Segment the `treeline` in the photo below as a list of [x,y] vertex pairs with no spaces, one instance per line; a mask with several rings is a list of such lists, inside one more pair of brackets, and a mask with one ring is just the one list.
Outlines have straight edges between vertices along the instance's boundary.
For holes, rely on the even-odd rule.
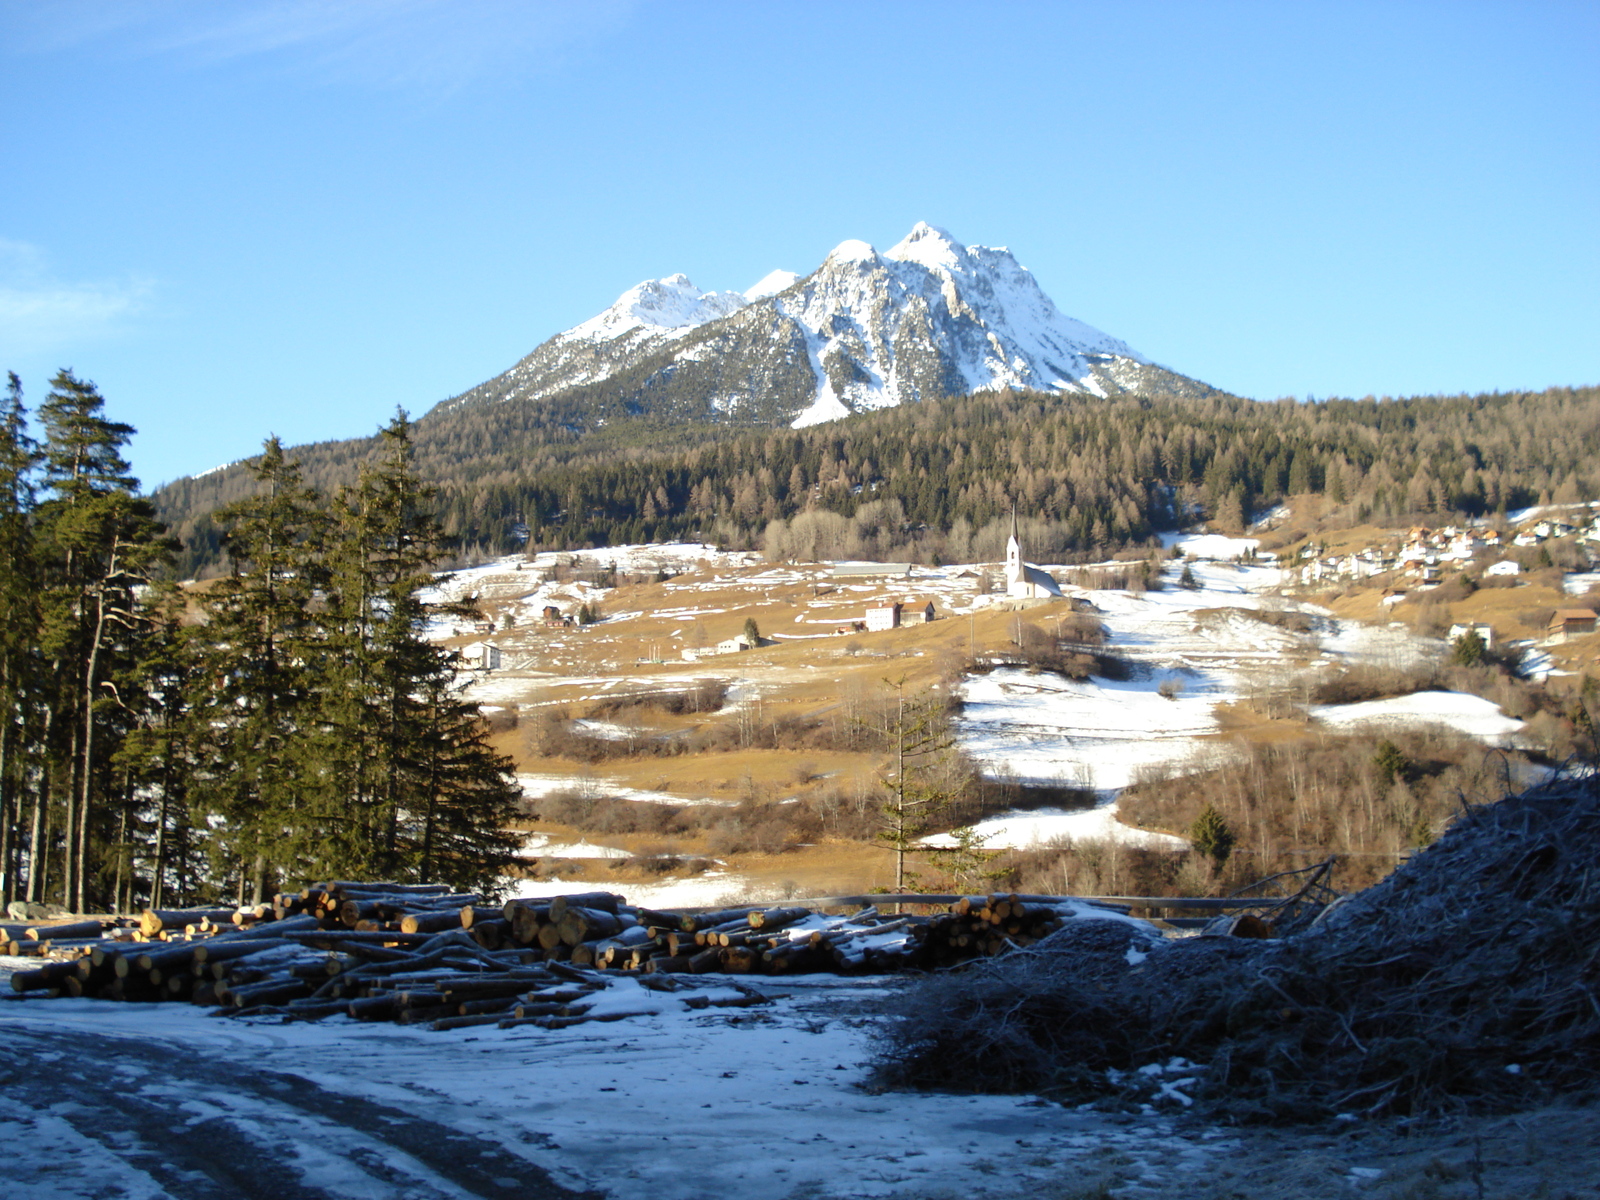
[[134,430],[108,420],[95,387],[62,371],[38,411],[43,440],[32,438],[19,380],[13,373],[0,422],[0,889],[0,901],[54,902],[78,911],[261,897],[278,884],[315,878],[433,879],[475,888],[491,881],[507,855],[504,826],[519,795],[474,706],[458,696],[451,656],[423,640],[424,600],[444,540],[413,462],[411,426],[402,413],[378,436],[376,453],[331,497],[309,487],[274,438],[251,467],[254,489],[214,516],[234,568],[227,577],[196,589],[162,582],[175,549],[120,453]]
[[[799,430],[669,425],[623,417],[591,431],[570,398],[541,405],[519,402],[435,412],[418,424],[418,458],[441,484],[440,521],[461,554],[508,552],[526,543],[533,549],[572,549],[636,542],[701,539],[736,547],[764,546],[780,556],[971,560],[997,557],[1012,506],[1029,522],[1029,557],[1062,562],[1145,543],[1156,533],[1202,516],[1229,530],[1291,494],[1319,493],[1353,522],[1485,513],[1600,495],[1600,388],[1471,396],[1263,403],[1218,395],[1196,398],[1092,397],[1034,393],[989,394],[910,405]],[[225,472],[173,485],[157,497],[188,542],[185,567],[217,562],[221,544],[204,510],[242,483]],[[365,444],[351,441],[307,449],[307,460],[331,479],[347,472]]]

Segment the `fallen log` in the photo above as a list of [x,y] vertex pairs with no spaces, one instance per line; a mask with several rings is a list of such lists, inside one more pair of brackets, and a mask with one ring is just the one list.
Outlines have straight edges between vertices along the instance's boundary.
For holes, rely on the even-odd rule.
[[67,940],[90,939],[99,939],[109,923],[99,920],[86,920],[71,923],[51,925],[38,925],[27,927],[21,940],[62,942]]
[[14,973],[11,980],[13,991],[20,993],[35,990],[58,987],[68,978],[76,976],[76,964],[71,962],[52,962],[38,968]]
[[747,923],[750,928],[760,930],[776,930],[813,915],[812,910],[805,907],[775,907],[770,909],[754,911],[748,914]]
[[624,902],[624,897],[610,892],[595,891],[591,892],[557,896],[551,899],[548,919],[554,923],[559,923],[570,907],[577,907],[602,910],[615,915]]
[[564,913],[553,920],[561,942],[573,948],[583,942],[617,936],[624,928],[623,920],[616,913],[596,908],[568,906]]
[[309,885],[307,890],[337,894],[343,896],[399,895],[414,897],[439,897],[457,894],[449,885],[392,882],[329,881]]
[[409,913],[400,919],[399,928],[403,933],[432,933],[450,929],[463,927],[462,910],[452,909],[448,910],[430,910]]
[[306,981],[291,978],[287,980],[275,980],[239,987],[229,986],[228,990],[231,1004],[237,1008],[264,1005],[279,1005],[293,999],[309,996],[312,989]]

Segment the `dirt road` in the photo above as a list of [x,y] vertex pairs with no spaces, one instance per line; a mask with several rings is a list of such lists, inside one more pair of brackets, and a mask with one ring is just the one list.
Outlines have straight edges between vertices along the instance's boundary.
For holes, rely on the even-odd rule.
[[6,1021],[0,1052],[0,1118],[11,1128],[4,1191],[11,1200],[61,1200],[78,1196],[190,1200],[467,1200],[558,1200],[598,1194],[561,1188],[539,1165],[507,1147],[490,1128],[477,1137],[429,1119],[428,1114],[329,1091],[300,1076],[253,1068],[242,1061],[134,1038],[104,1037],[88,1042],[78,1033],[41,1029],[24,1021]]

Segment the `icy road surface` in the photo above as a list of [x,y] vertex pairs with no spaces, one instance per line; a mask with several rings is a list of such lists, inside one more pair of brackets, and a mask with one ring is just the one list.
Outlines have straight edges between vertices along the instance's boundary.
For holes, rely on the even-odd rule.
[[1229,1139],[1175,1136],[1165,1117],[1116,1118],[1022,1098],[870,1093],[860,1087],[874,1043],[871,1004],[898,981],[815,977],[757,982],[766,992],[791,994],[768,1007],[696,1012],[623,979],[609,991],[607,1006],[652,1014],[562,1030],[477,1028],[447,1032],[336,1019],[317,1024],[252,1023],[214,1018],[189,1005],[134,1005],[85,1000],[29,1000],[0,1004],[0,1138],[14,1149],[5,1174],[7,1200],[285,1200],[419,1200],[604,1196],[627,1200],[686,1200],[1016,1194],[1038,1181],[1068,1181],[1112,1161],[1153,1183],[1205,1170]]

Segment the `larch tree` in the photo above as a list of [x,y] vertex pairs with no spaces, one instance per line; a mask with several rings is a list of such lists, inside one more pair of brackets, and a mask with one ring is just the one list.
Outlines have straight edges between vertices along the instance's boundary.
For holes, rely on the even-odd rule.
[[885,797],[880,807],[879,838],[894,855],[896,891],[905,891],[907,856],[917,849],[920,839],[933,828],[935,818],[950,805],[952,797],[939,778],[939,767],[954,746],[940,698],[908,693],[905,678],[890,683],[894,695],[890,698],[883,730],[891,758],[879,778]]

